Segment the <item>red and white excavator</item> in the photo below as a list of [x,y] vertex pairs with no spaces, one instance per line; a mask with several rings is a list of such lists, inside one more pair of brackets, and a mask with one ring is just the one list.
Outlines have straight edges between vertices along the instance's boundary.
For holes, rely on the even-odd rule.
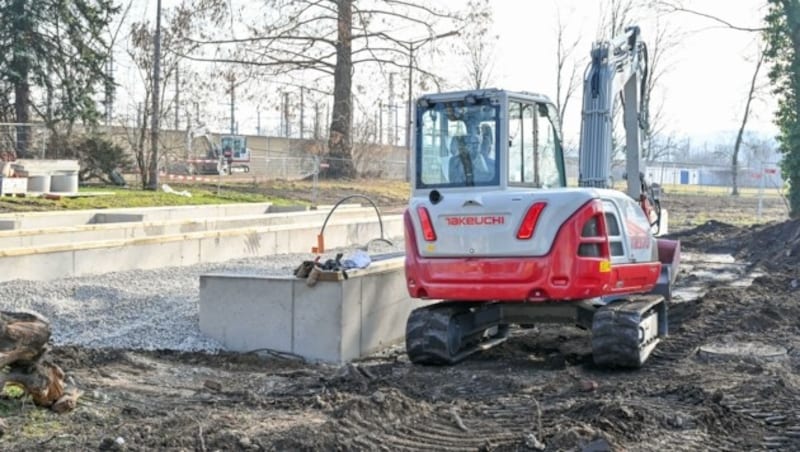
[[[406,348],[412,363],[453,364],[473,353],[506,341],[511,324],[526,325],[550,321],[567,322],[592,331],[593,360],[600,365],[640,367],[668,331],[667,307],[679,260],[679,243],[654,237],[664,227],[658,192],[644,182],[641,154],[641,130],[646,120],[641,100],[643,82],[647,75],[647,54],[638,27],[629,27],[622,37],[594,43],[585,78],[578,181],[579,188],[568,188],[556,109],[546,96],[490,89],[432,94],[419,98],[416,104],[413,193],[405,216],[407,289],[413,298],[443,300],[414,310],[407,321]],[[621,93],[626,134],[627,194],[611,188],[613,100],[617,93]]]

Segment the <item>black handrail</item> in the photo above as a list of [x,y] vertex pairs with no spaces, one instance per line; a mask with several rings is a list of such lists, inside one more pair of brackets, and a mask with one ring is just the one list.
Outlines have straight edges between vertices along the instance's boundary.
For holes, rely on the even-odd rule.
[[380,229],[380,238],[371,240],[365,246],[366,249],[373,240],[379,240],[391,245],[393,243],[384,237],[384,229],[381,215],[379,209],[372,199],[365,195],[357,194],[352,195],[349,195],[339,200],[332,208],[324,220],[319,236],[324,236],[324,231],[328,221],[335,210],[344,202],[354,198],[360,198],[366,200],[374,209],[378,218]]

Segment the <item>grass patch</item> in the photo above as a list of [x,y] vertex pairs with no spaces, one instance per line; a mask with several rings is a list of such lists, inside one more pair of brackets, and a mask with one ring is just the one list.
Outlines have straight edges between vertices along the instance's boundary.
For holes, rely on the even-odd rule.
[[3,387],[1,395],[8,398],[14,399],[18,399],[24,396],[25,392],[23,388],[18,385],[14,384],[7,384]]
[[10,197],[0,198],[0,209],[14,212],[56,210],[102,209],[119,208],[218,204],[261,202],[272,202],[278,205],[292,203],[291,200],[267,196],[259,193],[245,193],[234,191],[222,191],[219,196],[213,191],[207,189],[190,187],[174,187],[176,191],[188,190],[191,194],[191,198],[158,191],[150,191],[135,189],[123,189],[115,187],[94,187],[81,189],[81,193],[87,194],[96,193],[113,193],[109,195],[66,198],[55,200],[40,198],[15,198]]
[[[730,196],[732,190],[730,187],[718,186],[711,186],[670,184],[666,184],[662,186],[665,193],[670,194],[680,194],[691,195],[695,194],[702,195],[725,195]],[[744,187],[746,188],[739,188],[740,197],[759,197],[759,188]],[[773,197],[777,198],[781,196],[780,192],[775,187],[765,187],[763,191],[763,197]]]
[[63,431],[65,427],[62,423],[55,419],[56,414],[48,410],[34,407],[26,413],[24,422],[21,429],[22,435],[31,438],[43,438],[52,436]]

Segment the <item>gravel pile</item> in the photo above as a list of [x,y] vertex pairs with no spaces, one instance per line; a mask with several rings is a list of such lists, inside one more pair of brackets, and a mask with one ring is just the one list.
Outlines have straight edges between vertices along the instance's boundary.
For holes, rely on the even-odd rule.
[[[118,272],[48,281],[18,280],[0,283],[0,309],[12,311],[35,311],[50,320],[53,333],[52,342],[57,345],[77,345],[95,348],[119,348],[152,350],[215,351],[221,349],[221,344],[203,335],[199,329],[199,276],[204,273],[219,272],[266,275],[274,274],[289,275],[300,262],[314,258],[311,254],[301,253],[235,260],[223,263]],[[398,240],[393,247],[378,243],[370,246],[370,255],[403,251],[403,242]],[[341,249],[327,252],[322,260],[334,257],[337,252],[349,253],[354,249]]]

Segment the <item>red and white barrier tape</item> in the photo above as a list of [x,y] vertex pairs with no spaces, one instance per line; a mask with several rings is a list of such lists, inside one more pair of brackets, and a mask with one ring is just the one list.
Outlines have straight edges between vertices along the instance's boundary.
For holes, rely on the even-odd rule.
[[178,175],[167,174],[161,176],[166,178],[174,180],[189,181],[210,182],[214,182],[218,179],[214,178],[196,176]]

